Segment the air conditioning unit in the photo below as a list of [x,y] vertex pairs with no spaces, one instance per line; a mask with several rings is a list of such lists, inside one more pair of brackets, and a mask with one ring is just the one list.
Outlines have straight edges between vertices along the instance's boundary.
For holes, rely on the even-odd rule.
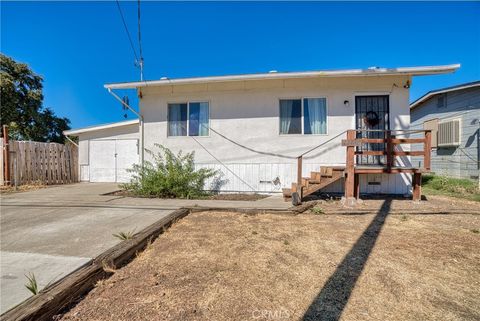
[[455,119],[453,120],[443,121],[438,124],[438,128],[437,141],[439,147],[450,147],[459,146],[461,142],[461,135],[460,131],[461,125],[461,119]]

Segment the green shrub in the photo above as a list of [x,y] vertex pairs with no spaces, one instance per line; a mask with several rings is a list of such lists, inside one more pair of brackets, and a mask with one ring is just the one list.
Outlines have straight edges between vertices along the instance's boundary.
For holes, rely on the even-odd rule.
[[324,210],[320,207],[316,206],[311,209],[311,210],[314,214],[318,215],[323,214],[325,214]]
[[144,165],[135,165],[130,171],[133,175],[131,181],[122,185],[122,188],[138,196],[151,197],[174,198],[195,198],[206,194],[203,190],[206,179],[214,176],[218,173],[211,169],[203,169],[195,170],[194,161],[194,152],[183,154],[181,151],[176,155],[166,147],[156,144],[155,146],[161,150],[156,154],[149,150],[145,150],[152,157],[153,162],[144,161]]

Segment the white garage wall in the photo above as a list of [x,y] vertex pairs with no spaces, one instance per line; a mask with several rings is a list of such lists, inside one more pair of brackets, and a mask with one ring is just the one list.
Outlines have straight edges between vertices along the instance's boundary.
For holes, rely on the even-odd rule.
[[[141,112],[145,119],[145,148],[154,150],[154,144],[161,144],[175,151],[195,152],[197,166],[215,168],[223,173],[224,181],[215,183],[223,190],[250,191],[254,190],[276,192],[296,181],[296,159],[298,155],[348,129],[354,129],[355,95],[384,94],[390,95],[390,129],[408,129],[410,121],[409,112],[409,90],[402,87],[409,77],[392,76],[380,77],[324,78],[254,81],[142,88]],[[279,135],[279,98],[326,97],[328,108],[328,135]],[[189,101],[208,101],[210,108],[210,127],[231,141],[211,131],[209,137],[167,137],[167,103]],[[378,177],[364,176],[361,182],[361,192],[367,191],[402,194],[408,193],[411,184],[408,175],[382,175]],[[323,165],[343,165],[345,161],[345,147],[341,147],[341,137],[333,142],[313,152],[305,157],[304,175],[308,175],[309,171]],[[368,185],[368,181],[380,180],[381,185]],[[280,187],[271,183],[277,176],[280,180]],[[349,107],[344,106],[345,99],[350,102]]]
[[90,141],[99,140],[109,140],[114,142],[114,140],[131,139],[139,139],[139,124],[132,124],[130,125],[110,128],[87,132],[79,134],[79,171],[81,181],[90,181]]

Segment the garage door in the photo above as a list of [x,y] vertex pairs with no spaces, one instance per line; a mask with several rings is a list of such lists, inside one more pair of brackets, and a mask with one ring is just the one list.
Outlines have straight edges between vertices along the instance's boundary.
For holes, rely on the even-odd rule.
[[138,151],[138,140],[134,139],[124,139],[120,140],[91,140],[90,143],[89,157],[90,171],[90,182],[127,182],[130,178],[131,174],[126,171],[134,164],[138,163],[139,158]]

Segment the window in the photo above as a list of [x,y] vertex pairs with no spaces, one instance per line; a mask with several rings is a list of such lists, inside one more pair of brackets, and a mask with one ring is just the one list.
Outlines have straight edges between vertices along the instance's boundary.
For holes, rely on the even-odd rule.
[[191,102],[189,103],[182,103],[168,104],[168,136],[188,136],[199,136],[209,136],[209,106],[208,102]]
[[327,134],[327,113],[326,98],[305,98],[303,99],[284,99],[280,100],[280,134]]
[[300,99],[293,100],[280,100],[280,134],[302,134],[301,119],[301,110],[302,108]]
[[187,103],[181,104],[168,104],[168,136],[186,136],[187,132]]
[[445,104],[446,100],[446,95],[444,94],[440,94],[437,99],[437,108],[441,108],[445,107],[446,103]]
[[454,120],[446,121],[439,123],[437,136],[438,142],[439,147],[460,146],[460,119],[456,119]]
[[327,134],[326,118],[327,119],[326,98],[304,98],[304,134]]

